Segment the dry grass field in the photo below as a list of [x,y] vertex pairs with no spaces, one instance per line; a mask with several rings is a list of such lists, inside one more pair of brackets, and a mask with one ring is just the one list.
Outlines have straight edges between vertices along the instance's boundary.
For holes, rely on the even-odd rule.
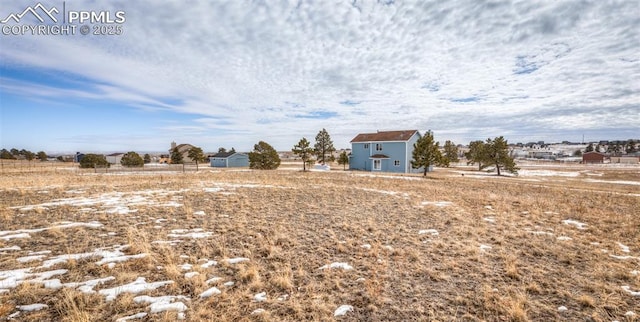
[[640,321],[640,167],[574,166],[523,166],[519,177],[498,177],[465,167],[438,169],[427,178],[335,170],[330,172],[270,171],[215,171],[204,166],[199,172],[133,172],[98,174],[52,167],[25,171],[4,171],[1,176],[0,199],[0,321],[240,321]]

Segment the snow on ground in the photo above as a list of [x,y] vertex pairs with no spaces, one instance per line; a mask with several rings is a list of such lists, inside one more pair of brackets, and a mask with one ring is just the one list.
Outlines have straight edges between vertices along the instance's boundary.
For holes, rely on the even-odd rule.
[[257,309],[251,312],[251,315],[257,315],[261,314],[265,312],[265,310],[261,308],[260,308],[258,309]]
[[139,319],[146,317],[148,315],[146,312],[142,312],[133,315],[127,316],[120,318],[117,319],[116,322],[125,322],[130,320]]
[[578,177],[580,176],[580,172],[576,171],[569,172],[565,171],[549,170],[535,170],[521,169],[519,170],[518,171],[518,176],[528,177],[545,176],[549,176],[572,177]]
[[492,247],[488,245],[481,244],[479,247],[481,251],[484,251],[492,249]]
[[22,229],[10,231],[0,231],[0,239],[7,240],[18,238],[30,238],[29,234],[41,232],[52,229],[63,229],[76,227],[99,228],[103,226],[103,224],[96,221],[86,223],[78,222],[62,222],[58,224],[51,226],[42,228],[30,229]]
[[617,243],[619,247],[620,247],[622,252],[629,253],[630,251],[629,247],[619,242]]
[[484,217],[483,220],[484,221],[491,223],[495,223],[495,217],[491,216],[487,217]]
[[577,221],[570,219],[566,219],[568,220],[563,220],[562,222],[567,225],[573,225],[577,228],[581,230],[587,229],[586,228],[587,225],[588,224]]
[[572,239],[571,237],[565,236],[560,236],[556,238],[557,240],[564,241],[571,241]]
[[620,185],[640,185],[640,181],[633,181],[613,180],[603,180],[589,179],[585,179],[586,182],[599,183],[622,184]]
[[229,264],[235,264],[251,260],[247,258],[238,257],[238,258],[225,259],[224,261],[225,261]]
[[48,305],[44,304],[36,303],[37,304],[23,305],[18,305],[17,308],[22,311],[36,311],[48,308]]
[[341,316],[345,315],[345,314],[354,310],[353,306],[349,305],[342,305],[336,309],[334,313],[334,317]]
[[420,235],[424,234],[428,234],[434,236],[438,236],[439,234],[439,232],[435,229],[427,229],[425,230],[419,230],[418,234]]
[[632,296],[636,297],[640,297],[640,291],[635,291],[631,290],[630,286],[622,286],[622,289],[626,292],[630,294]]
[[408,198],[408,194],[406,193],[402,193],[394,191],[383,190],[366,188],[353,187],[356,189],[369,192],[373,192],[377,193],[403,197]]
[[453,203],[449,201],[424,201],[420,204],[423,206],[431,205],[433,206],[440,207],[444,207],[452,205]]
[[11,247],[0,248],[0,252],[9,251],[19,251],[22,249],[18,246],[9,246]]
[[171,233],[167,234],[168,237],[173,238],[190,238],[195,239],[211,237],[214,234],[211,232],[204,232],[202,228],[199,228],[190,230],[184,229],[175,229],[171,230]]
[[254,295],[253,300],[255,302],[262,302],[267,300],[267,296],[266,292],[262,292]]
[[349,270],[353,269],[353,267],[346,263],[342,262],[336,262],[326,265],[323,266],[319,268],[320,270],[329,269],[340,269]]
[[154,290],[160,287],[174,283],[175,282],[170,280],[166,281],[161,281],[157,282],[147,283],[144,277],[138,277],[135,281],[128,284],[122,285],[111,288],[99,290],[98,294],[104,295],[106,301],[113,301],[119,294],[126,293],[130,293],[135,294],[147,291]]
[[351,175],[362,177],[380,178],[389,179],[410,180],[423,180],[423,178],[422,177],[412,176],[392,175],[372,174],[364,174],[356,173],[358,174],[353,174]]
[[210,288],[199,295],[200,298],[207,298],[212,296],[215,295],[221,294],[221,292],[217,287],[214,287]]
[[161,296],[155,297],[143,295],[134,297],[133,300],[136,303],[150,304],[149,307],[151,313],[159,313],[167,311],[175,311],[179,312],[178,319],[184,319],[184,314],[183,312],[187,310],[187,306],[181,301],[190,299],[182,295],[176,296]]

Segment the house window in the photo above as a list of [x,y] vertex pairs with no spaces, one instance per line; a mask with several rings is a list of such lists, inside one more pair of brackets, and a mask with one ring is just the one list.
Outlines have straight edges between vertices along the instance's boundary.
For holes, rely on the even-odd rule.
[[400,166],[400,161],[399,160],[395,160],[394,162],[394,166]]
[[377,151],[382,151],[382,144],[378,143],[377,142],[375,149]]
[[367,143],[364,144],[364,149],[369,149],[369,144]]
[[373,162],[373,170],[381,170],[381,160],[377,159],[374,159]]

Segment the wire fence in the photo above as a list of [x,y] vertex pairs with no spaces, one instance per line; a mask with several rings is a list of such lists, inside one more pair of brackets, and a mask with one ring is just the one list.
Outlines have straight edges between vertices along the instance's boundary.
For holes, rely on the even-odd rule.
[[0,159],[0,174],[39,173],[53,173],[57,172],[64,173],[75,173],[79,174],[88,173],[99,173],[128,174],[145,173],[168,172],[194,172],[198,170],[204,170],[209,168],[209,164],[207,163],[197,165],[193,164],[164,164],[154,163],[146,164],[141,167],[125,167],[118,164],[107,166],[96,166],[92,168],[80,168],[80,163],[55,161],[38,161],[12,160]]

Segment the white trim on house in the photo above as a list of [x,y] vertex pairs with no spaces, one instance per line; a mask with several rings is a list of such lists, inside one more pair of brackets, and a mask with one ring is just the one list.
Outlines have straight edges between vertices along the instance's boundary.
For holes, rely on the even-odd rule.
[[[372,171],[381,171],[382,169],[381,165],[382,161],[382,159],[378,158],[374,159],[373,158]],[[376,167],[376,162],[378,165],[378,167]]]

